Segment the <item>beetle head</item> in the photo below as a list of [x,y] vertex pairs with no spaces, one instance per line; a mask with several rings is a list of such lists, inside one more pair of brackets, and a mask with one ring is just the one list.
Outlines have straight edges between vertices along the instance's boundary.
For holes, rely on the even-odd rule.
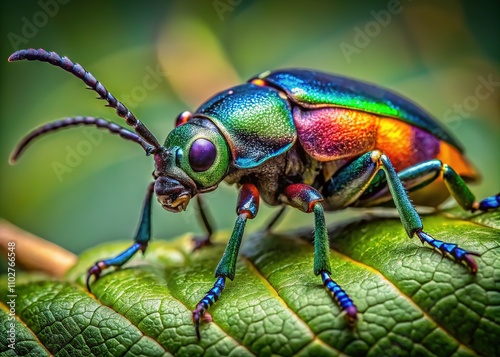
[[229,151],[226,141],[215,126],[206,118],[194,118],[176,127],[168,136],[164,144],[155,154],[155,170],[154,175],[156,179],[154,189],[160,203],[164,209],[174,212],[185,210],[191,198],[198,193],[211,191],[216,188],[227,172],[229,165]]
[[194,117],[188,112],[183,113],[177,118],[176,127],[169,135],[162,147],[155,137],[143,123],[138,120],[130,110],[113,96],[95,77],[85,70],[78,64],[53,52],[48,52],[42,49],[28,49],[15,52],[9,57],[9,61],[28,60],[35,60],[49,63],[71,73],[82,81],[99,95],[99,99],[107,100],[107,106],[116,109],[117,115],[125,119],[127,124],[133,128],[135,133],[103,119],[91,117],[72,117],[50,123],[34,130],[30,133],[18,144],[11,157],[10,162],[14,163],[31,141],[44,134],[72,126],[83,125],[89,125],[106,129],[114,134],[118,134],[124,139],[141,144],[147,155],[154,154],[155,162],[155,170],[153,174],[155,181],[154,189],[159,201],[166,210],[177,212],[185,210],[191,198],[198,193],[205,192],[215,189],[229,169],[229,152],[226,141],[212,122],[203,116]]

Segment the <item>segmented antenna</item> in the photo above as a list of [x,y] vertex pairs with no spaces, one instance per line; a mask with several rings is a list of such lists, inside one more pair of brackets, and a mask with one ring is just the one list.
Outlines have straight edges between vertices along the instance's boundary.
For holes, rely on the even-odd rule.
[[94,126],[105,129],[114,134],[118,135],[123,138],[130,141],[136,142],[142,146],[148,155],[154,152],[156,148],[148,143],[141,136],[105,119],[88,116],[78,116],[76,117],[69,117],[46,124],[32,131],[21,140],[13,152],[9,160],[10,164],[14,164],[30,143],[36,138],[46,133],[56,131],[71,126],[85,125],[88,126]]
[[100,95],[98,99],[102,99],[107,101],[107,106],[116,109],[117,115],[125,119],[127,123],[135,129],[136,133],[155,148],[159,148],[160,145],[154,135],[149,131],[145,125],[136,118],[133,113],[129,110],[119,101],[103,86],[101,82],[97,81],[93,75],[85,70],[79,63],[73,63],[70,59],[65,56],[61,56],[54,52],[49,52],[43,49],[25,49],[14,52],[9,58],[9,62],[23,60],[47,62],[55,66],[59,67],[80,79],[91,89]]

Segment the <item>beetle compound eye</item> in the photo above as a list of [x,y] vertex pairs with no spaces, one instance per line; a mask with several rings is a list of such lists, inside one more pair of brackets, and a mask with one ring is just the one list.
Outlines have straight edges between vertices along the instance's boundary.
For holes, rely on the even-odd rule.
[[211,167],[215,160],[217,152],[215,145],[210,141],[206,139],[201,138],[194,141],[190,149],[189,156],[189,162],[192,169],[196,172],[200,172],[208,170]]

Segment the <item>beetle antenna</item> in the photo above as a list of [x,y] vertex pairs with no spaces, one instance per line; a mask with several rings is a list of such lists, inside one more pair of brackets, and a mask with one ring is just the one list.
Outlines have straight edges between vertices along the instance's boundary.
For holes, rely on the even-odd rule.
[[9,162],[14,164],[30,143],[36,138],[44,134],[62,129],[67,127],[80,125],[93,126],[108,130],[110,133],[118,135],[124,139],[135,142],[141,145],[148,155],[152,154],[157,149],[151,145],[143,138],[137,134],[126,129],[116,124],[101,118],[97,118],[89,116],[78,116],[76,117],[69,117],[46,124],[32,131],[23,138],[16,147],[11,155]]
[[61,56],[54,52],[49,52],[43,49],[24,49],[14,52],[8,59],[9,62],[21,60],[37,61],[46,62],[58,67],[72,74],[83,81],[91,89],[100,95],[97,99],[102,99],[107,101],[107,106],[116,109],[117,115],[125,119],[128,125],[133,127],[137,134],[156,149],[160,148],[160,145],[155,137],[147,128],[143,123],[139,121],[129,109],[119,101],[105,88],[101,82],[97,81],[93,75],[85,70],[79,63],[73,63],[70,59],[65,56]]

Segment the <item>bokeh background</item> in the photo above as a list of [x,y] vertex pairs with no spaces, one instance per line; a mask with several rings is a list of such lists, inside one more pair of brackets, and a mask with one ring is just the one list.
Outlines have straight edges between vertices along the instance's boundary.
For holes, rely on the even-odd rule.
[[[483,175],[482,183],[472,188],[479,198],[496,193],[500,190],[500,23],[496,1],[394,1],[255,1],[245,0],[106,2],[75,0],[1,2],[0,109],[0,216],[23,228],[77,253],[100,242],[119,239],[131,239],[136,230],[142,201],[153,167],[152,159],[146,157],[139,146],[105,133],[93,135],[93,143],[87,135],[95,131],[76,128],[50,135],[35,142],[15,166],[8,165],[9,154],[19,139],[31,129],[44,123],[67,116],[84,115],[100,116],[125,126],[124,121],[95,99],[95,93],[84,89],[83,83],[67,73],[45,63],[27,62],[7,63],[7,57],[17,48],[42,47],[68,56],[91,72],[163,141],[181,110],[192,110],[216,92],[237,84],[265,70],[286,67],[308,67],[369,81],[394,90],[414,100],[443,122],[464,145],[468,155]],[[181,214],[168,213],[154,202],[153,215],[154,238],[169,239],[188,231],[201,233],[194,204]],[[235,188],[222,183],[218,190],[206,196],[218,229],[230,229],[234,223]],[[312,217],[291,211],[279,225],[285,229],[312,224]],[[272,210],[263,205],[258,218],[247,226],[249,231],[261,228]],[[331,222],[344,216],[328,215]],[[76,151],[78,158],[67,156]]]

